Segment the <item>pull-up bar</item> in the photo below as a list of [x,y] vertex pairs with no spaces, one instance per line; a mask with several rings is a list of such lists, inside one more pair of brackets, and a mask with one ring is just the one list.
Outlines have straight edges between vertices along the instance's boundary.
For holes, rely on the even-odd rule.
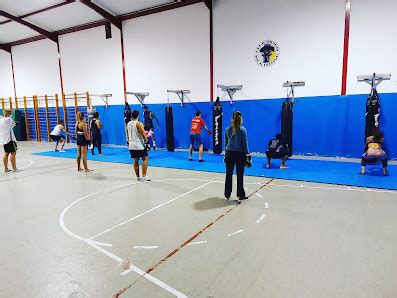
[[371,75],[365,75],[357,76],[358,83],[359,82],[364,82],[370,85],[373,91],[374,90],[375,90],[377,86],[381,83],[386,80],[390,80],[391,78],[391,74],[378,74],[374,73]]
[[243,89],[243,85],[232,85],[230,86],[226,85],[222,85],[218,84],[217,87],[219,89],[225,92],[227,92],[230,98],[231,103],[232,105],[234,101],[233,97],[236,92]]
[[145,105],[145,98],[150,95],[149,94],[148,92],[126,92],[127,95],[131,95],[135,96],[140,103],[142,107]]
[[[291,102],[295,102],[295,92],[294,88],[296,87],[300,87],[305,86],[305,82],[304,81],[300,81],[292,82],[288,81],[284,83],[283,82],[283,87],[287,89],[287,98],[290,99]],[[291,89],[289,90],[288,90],[289,87]]]
[[189,94],[190,92],[190,90],[167,90],[168,96],[168,105],[169,103],[169,95],[170,93],[174,93],[177,94],[181,102],[181,106],[184,106],[185,98],[186,97],[185,94]]
[[109,98],[112,97],[112,94],[102,94],[98,95],[94,94],[88,94],[92,97],[98,97],[105,103],[106,109],[108,106],[109,102]]

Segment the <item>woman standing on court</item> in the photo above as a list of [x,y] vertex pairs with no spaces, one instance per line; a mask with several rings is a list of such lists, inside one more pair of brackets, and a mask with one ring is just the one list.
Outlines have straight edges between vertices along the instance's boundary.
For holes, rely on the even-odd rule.
[[[134,110],[131,115],[132,115],[132,120],[128,122],[127,127],[127,137],[128,145],[130,152],[131,156],[134,160],[134,169],[138,181],[151,181],[147,176],[148,160],[148,155],[147,150],[148,140],[145,131],[143,123],[139,122],[139,112],[136,110]],[[142,160],[142,177],[140,177],[139,168],[139,161],[140,157]]]
[[232,192],[232,179],[233,175],[234,167],[236,167],[237,179],[237,199],[239,204],[243,200],[247,199],[245,193],[243,184],[244,168],[246,159],[246,155],[249,153],[248,146],[247,131],[242,125],[243,120],[242,115],[240,111],[235,111],[233,114],[231,124],[225,131],[225,147],[226,151],[225,156],[226,172],[225,189],[224,194],[226,200],[229,200]]
[[87,152],[88,146],[90,142],[90,136],[87,125],[85,122],[85,117],[83,113],[79,112],[77,115],[76,131],[77,145],[77,161],[78,171],[82,171],[81,166],[81,159],[83,160],[83,164],[85,172],[90,172],[93,171],[89,169],[87,163]]
[[96,112],[93,114],[93,118],[91,121],[90,126],[91,130],[92,150],[92,155],[95,155],[94,151],[96,146],[98,149],[99,156],[102,156],[102,149],[101,151],[102,139],[101,130],[104,126],[101,123],[99,118],[99,114],[100,113]]

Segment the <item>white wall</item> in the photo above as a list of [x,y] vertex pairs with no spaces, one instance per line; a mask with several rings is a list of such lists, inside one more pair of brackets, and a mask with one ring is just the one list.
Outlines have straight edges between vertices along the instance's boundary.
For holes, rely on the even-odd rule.
[[57,46],[55,42],[48,40],[43,40],[14,47],[12,47],[14,66],[14,71],[16,84],[16,88],[18,97],[25,96],[52,94],[61,93],[58,61]]
[[[192,101],[209,101],[210,93],[209,39],[209,9],[202,3],[127,21],[123,23],[125,51],[126,57],[127,91],[143,91],[151,93],[146,103],[167,103],[166,89],[188,89],[192,91],[189,97]],[[171,102],[178,102],[176,95],[171,98]],[[131,97],[130,102],[137,102]]]
[[[60,36],[59,40],[61,57],[64,88],[65,94],[70,94],[75,92],[80,93],[89,92],[95,94],[112,94],[113,96],[110,100],[110,104],[120,104],[124,103],[121,54],[120,30],[112,26],[112,39],[105,39],[105,28],[102,26],[96,28]],[[103,104],[103,102],[97,100],[93,100],[93,104]]]
[[[244,84],[244,90],[235,96],[244,99],[256,99],[280,97],[285,97],[286,91],[281,88],[282,83],[288,80],[306,81],[306,87],[299,88],[296,92],[298,96],[313,96],[339,94],[341,82],[343,49],[345,0],[281,0],[277,1],[263,0],[215,0],[214,5],[214,38],[215,84]],[[263,68],[257,65],[254,59],[254,53],[258,43],[268,39],[276,41],[280,47],[280,58],[273,66]]]
[[14,93],[12,75],[12,69],[11,62],[10,53],[0,50],[0,98],[3,98],[14,97]]
[[378,91],[383,92],[397,92],[397,55],[396,51],[397,45],[397,35],[396,31],[397,25],[397,1],[393,0],[377,0],[376,2],[369,0],[361,0],[359,1],[352,1],[351,16],[349,59],[347,90],[349,94],[365,93],[369,93],[370,88],[366,83],[357,83],[356,76],[374,73],[392,73],[392,81],[385,81],[379,86]]

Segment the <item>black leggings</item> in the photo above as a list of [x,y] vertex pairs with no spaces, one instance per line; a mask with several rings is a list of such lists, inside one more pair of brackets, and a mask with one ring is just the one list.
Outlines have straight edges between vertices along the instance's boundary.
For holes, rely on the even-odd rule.
[[236,166],[237,182],[237,196],[241,198],[245,198],[245,193],[243,185],[244,169],[245,159],[246,154],[241,152],[233,151],[226,151],[225,155],[226,171],[225,189],[224,194],[226,198],[230,198],[232,191],[232,179],[235,165]]
[[96,146],[98,149],[99,154],[101,154],[101,150],[102,138],[101,134],[96,134],[98,135],[92,135],[92,146],[93,144],[92,150],[92,154],[94,154],[94,150]]

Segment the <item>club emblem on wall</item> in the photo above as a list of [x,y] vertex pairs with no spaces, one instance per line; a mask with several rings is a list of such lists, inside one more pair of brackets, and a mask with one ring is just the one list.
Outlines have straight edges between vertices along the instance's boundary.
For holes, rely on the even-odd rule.
[[259,65],[263,67],[268,67],[274,64],[278,59],[280,55],[280,51],[279,46],[275,41],[271,40],[265,40],[258,45],[255,52],[255,60],[258,64]]

